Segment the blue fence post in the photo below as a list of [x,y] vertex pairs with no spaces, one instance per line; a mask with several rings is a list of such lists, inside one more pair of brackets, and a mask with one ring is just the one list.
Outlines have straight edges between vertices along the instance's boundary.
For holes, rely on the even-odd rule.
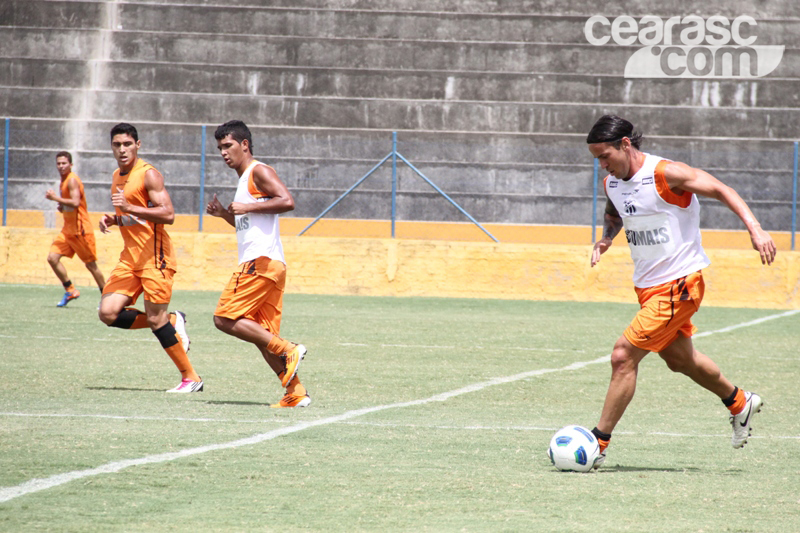
[[3,183],[3,213],[2,224],[5,228],[7,224],[8,185],[9,163],[9,147],[10,125],[10,118],[5,118],[4,149],[4,160]]
[[368,172],[346,191],[341,195],[318,216],[297,235],[301,236],[332,209],[361,184],[392,156],[390,152]]
[[793,174],[792,218],[791,250],[795,250],[795,239],[797,219],[797,200],[798,178],[798,161],[799,155],[798,153],[800,142],[796,141],[794,143]]
[[397,132],[395,131],[392,136],[392,187],[391,210],[391,237],[395,238],[396,213],[396,209],[397,201],[396,203],[397,187]]
[[593,193],[592,200],[593,198],[592,213],[592,245],[596,242],[597,211],[598,189],[599,162],[598,158],[594,158],[593,169]]
[[203,232],[203,219],[205,208],[204,194],[205,176],[205,167],[206,163],[205,159],[206,135],[206,125],[202,125],[201,134],[201,159],[200,180],[199,203],[199,212],[198,231]]
[[501,242],[496,238],[465,210],[429,179],[407,159],[403,155],[398,153],[397,156],[414,172],[452,205],[470,220],[474,224],[495,242]]

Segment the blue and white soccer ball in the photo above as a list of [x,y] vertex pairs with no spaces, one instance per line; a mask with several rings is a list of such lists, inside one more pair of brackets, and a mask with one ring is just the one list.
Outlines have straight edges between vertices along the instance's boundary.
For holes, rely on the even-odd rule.
[[570,425],[558,430],[552,438],[550,442],[548,454],[555,468],[562,471],[589,472],[593,467],[595,461],[600,453],[599,443],[591,431],[583,427],[575,425]]

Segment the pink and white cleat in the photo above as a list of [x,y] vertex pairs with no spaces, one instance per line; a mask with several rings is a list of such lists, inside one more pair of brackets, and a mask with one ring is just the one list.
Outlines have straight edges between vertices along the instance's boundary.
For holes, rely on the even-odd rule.
[[177,386],[172,389],[167,390],[166,393],[185,393],[202,392],[204,384],[202,380],[200,381],[195,381],[187,379],[183,379],[181,383]]

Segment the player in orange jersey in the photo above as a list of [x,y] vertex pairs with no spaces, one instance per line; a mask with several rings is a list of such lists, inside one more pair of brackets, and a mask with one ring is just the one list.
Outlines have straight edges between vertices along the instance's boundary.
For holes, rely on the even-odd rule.
[[286,391],[282,399],[271,407],[279,408],[306,407],[311,403],[311,399],[296,373],[299,364],[307,353],[303,344],[295,344],[279,337],[283,295],[286,277],[286,267],[279,231],[278,214],[294,210],[294,199],[273,168],[254,159],[252,151],[252,138],[250,130],[243,122],[234,120],[219,126],[215,132],[218,147],[226,164],[237,172],[239,179],[234,201],[225,209],[215,195],[207,207],[208,214],[222,218],[236,229],[239,265],[222,293],[214,314],[214,325],[223,332],[254,344],[280,380]]
[[701,245],[699,196],[714,198],[720,201],[741,219],[763,264],[770,265],[776,256],[775,242],[761,226],[743,199],[733,190],[705,171],[640,151],[641,136],[628,120],[607,114],[596,122],[587,137],[589,151],[609,174],[604,182],[607,199],[602,237],[594,246],[591,257],[591,267],[597,265],[617,234],[624,229],[634,264],[634,285],[641,308],[616,343],[611,354],[611,378],[599,422],[592,431],[600,443],[601,453],[594,465],[597,469],[604,461],[611,434],[635,393],[639,362],[650,352],[657,352],[672,371],[683,373],[699,385],[719,397],[728,409],[733,432],[732,447],[741,448],[749,437],[753,415],[762,408],[760,395],[737,388],[725,377],[712,359],[695,349],[691,338],[696,329],[690,319],[699,308],[704,294],[702,269],[711,264]]
[[52,189],[47,190],[45,198],[58,203],[57,209],[63,214],[64,224],[61,232],[52,243],[47,260],[64,287],[65,292],[60,302],[55,305],[65,307],[69,301],[76,299],[80,296],[80,291],[74,287],[61,260],[63,256],[70,258],[77,254],[92,275],[101,292],[105,283],[103,275],[97,265],[96,247],[93,229],[89,218],[83,184],[77,174],[72,171],[72,157],[69,152],[61,151],[56,154],[56,165],[61,178],[59,194]]
[[[111,129],[111,147],[119,168],[112,174],[111,199],[116,214],[105,214],[100,221],[100,231],[108,233],[113,225],[119,226],[124,243],[119,262],[112,272],[104,289],[99,312],[99,319],[109,326],[125,329],[137,329],[149,327],[181,373],[181,384],[166,392],[177,393],[199,392],[203,390],[203,382],[192,366],[187,355],[190,343],[185,327],[185,315],[180,311],[169,313],[168,308],[172,293],[173,278],[177,267],[173,246],[165,226],[174,222],[174,209],[160,172],[137,156],[141,145],[136,128],[126,123],[119,123]],[[131,307],[144,292],[144,313]]]

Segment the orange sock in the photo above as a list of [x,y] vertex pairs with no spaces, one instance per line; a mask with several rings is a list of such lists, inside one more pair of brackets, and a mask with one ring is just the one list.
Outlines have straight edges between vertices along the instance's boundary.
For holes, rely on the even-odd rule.
[[147,321],[147,315],[144,313],[134,308],[125,308],[125,311],[131,311],[137,313],[129,329],[138,329],[149,328],[149,325]]
[[120,311],[116,319],[110,326],[123,329],[140,329],[149,327],[146,314],[134,308],[127,307]]
[[274,334],[267,346],[267,350],[271,353],[276,355],[281,356],[288,351],[294,348],[296,346],[294,344],[286,340],[281,338]]
[[598,439],[598,443],[600,448],[600,453],[603,453],[610,443],[610,440]]
[[287,393],[298,396],[305,396],[307,393],[307,391],[300,381],[298,376],[297,375],[291,380],[286,389]]
[[180,372],[183,379],[189,379],[193,381],[201,381],[190,362],[188,356],[184,350],[181,341],[172,346],[164,349]]
[[746,404],[746,398],[743,390],[737,388],[733,399],[733,403],[727,406],[731,414],[735,415],[741,413],[744,408]]

